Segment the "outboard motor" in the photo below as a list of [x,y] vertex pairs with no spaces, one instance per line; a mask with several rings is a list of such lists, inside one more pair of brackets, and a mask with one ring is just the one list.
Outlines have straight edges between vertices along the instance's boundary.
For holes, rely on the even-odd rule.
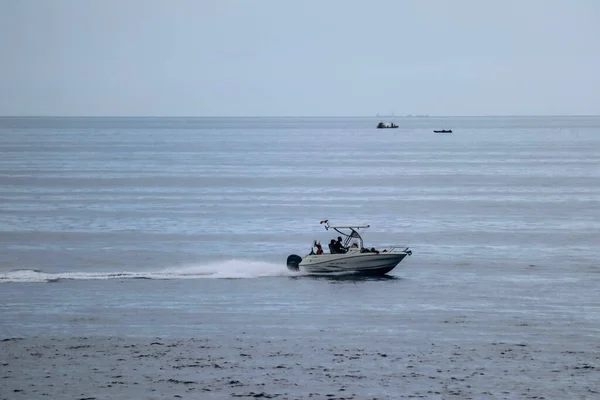
[[300,256],[293,254],[287,257],[287,267],[290,271],[294,271],[295,272],[299,271],[299,264],[301,263],[302,259]]

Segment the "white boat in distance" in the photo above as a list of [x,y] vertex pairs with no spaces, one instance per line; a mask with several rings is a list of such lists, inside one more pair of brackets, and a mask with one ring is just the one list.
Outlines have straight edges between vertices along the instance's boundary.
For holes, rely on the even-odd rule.
[[412,254],[408,247],[402,246],[391,246],[381,250],[364,248],[361,233],[365,232],[369,225],[359,226],[330,226],[328,220],[319,222],[325,225],[325,230],[333,229],[345,238],[343,242],[343,252],[338,252],[329,243],[329,253],[319,251],[320,245],[315,241],[313,245],[317,247],[317,254],[312,248],[310,253],[303,258],[295,254],[288,256],[287,261],[287,266],[289,270],[296,272],[300,271],[309,274],[341,274],[382,275],[386,274],[392,270],[408,255]]

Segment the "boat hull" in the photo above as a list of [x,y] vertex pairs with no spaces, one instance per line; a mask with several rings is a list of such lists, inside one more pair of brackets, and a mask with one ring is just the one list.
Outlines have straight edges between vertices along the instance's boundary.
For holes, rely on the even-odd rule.
[[309,274],[336,274],[345,273],[365,275],[382,275],[386,274],[392,270],[406,257],[407,253],[403,252],[391,252],[387,253],[358,253],[311,255],[306,256],[299,265],[299,271]]

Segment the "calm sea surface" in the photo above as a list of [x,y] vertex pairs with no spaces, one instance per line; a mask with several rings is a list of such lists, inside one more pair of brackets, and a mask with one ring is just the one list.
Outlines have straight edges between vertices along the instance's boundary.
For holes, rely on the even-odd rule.
[[[514,118],[396,118],[399,129],[376,130],[377,118],[0,118],[0,336],[124,335],[185,337],[244,331],[260,335],[309,335],[324,328],[340,337],[375,331],[385,335],[408,331],[443,338],[479,337],[495,326],[497,334],[524,335],[507,321],[531,317],[568,322],[584,335],[600,334],[600,117]],[[377,247],[389,244],[408,245],[413,251],[387,279],[334,279],[290,276],[284,264],[289,253],[308,254],[313,238],[327,243],[333,235],[318,224],[323,218],[335,224],[371,224],[364,244]],[[439,331],[427,316],[481,315],[471,330]],[[453,129],[453,134],[433,134],[433,129]]]

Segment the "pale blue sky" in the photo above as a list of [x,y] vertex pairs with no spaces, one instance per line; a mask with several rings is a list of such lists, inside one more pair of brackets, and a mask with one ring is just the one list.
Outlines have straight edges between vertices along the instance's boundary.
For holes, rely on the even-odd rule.
[[415,0],[343,1],[229,0],[0,0],[0,115],[155,116],[370,116],[380,113],[446,115],[513,115],[600,114],[600,0]]

